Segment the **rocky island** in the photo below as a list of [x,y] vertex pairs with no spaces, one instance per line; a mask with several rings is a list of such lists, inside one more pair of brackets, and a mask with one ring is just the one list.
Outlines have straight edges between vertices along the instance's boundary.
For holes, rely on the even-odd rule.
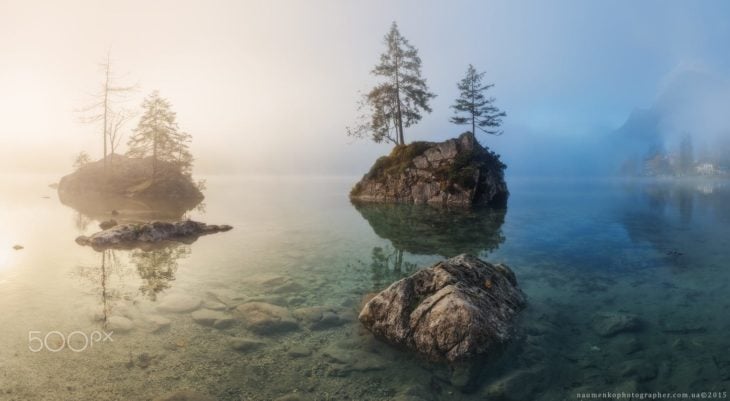
[[509,193],[504,178],[505,166],[500,160],[498,155],[479,144],[472,133],[468,132],[458,137],[437,143],[431,142],[414,142],[410,144],[396,146],[390,155],[379,158],[365,176],[355,185],[350,194],[350,199],[355,202],[398,203],[424,203],[441,206],[458,206],[465,207],[476,205],[495,207],[505,207]]
[[[134,158],[115,154],[108,157],[106,163],[102,160],[85,164],[72,173],[61,178],[57,188],[61,202],[84,212],[93,217],[101,213],[108,214],[111,210],[128,209],[156,209],[168,211],[183,211],[191,209],[202,202],[204,197],[198,186],[189,175],[184,173],[175,163],[161,160],[156,161],[156,172],[153,178],[152,171],[154,161],[152,157]],[[183,214],[175,212],[178,216]]]

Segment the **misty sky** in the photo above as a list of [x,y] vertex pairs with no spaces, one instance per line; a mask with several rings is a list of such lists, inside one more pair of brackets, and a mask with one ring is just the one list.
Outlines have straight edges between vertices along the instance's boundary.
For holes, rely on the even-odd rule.
[[504,156],[512,171],[529,172],[530,150],[544,143],[568,141],[576,147],[620,126],[635,107],[649,107],[667,82],[684,70],[699,70],[727,79],[730,71],[730,1],[624,1],[342,1],[18,1],[0,0],[0,167],[4,171],[68,172],[74,155],[83,149],[96,158],[101,156],[99,127],[81,125],[73,110],[88,103],[101,78],[98,64],[110,49],[114,68],[124,83],[138,83],[140,89],[128,105],[136,108],[144,95],[156,89],[172,102],[182,128],[194,136],[193,148],[199,173],[362,174],[377,156],[388,152],[390,147],[346,138],[345,127],[354,123],[358,91],[366,91],[376,80],[369,74],[383,48],[383,37],[394,19],[404,36],[419,49],[425,78],[438,97],[432,102],[433,112],[406,132],[406,141],[446,139],[465,130],[448,123],[457,83],[470,63],[487,72],[486,79],[495,83],[496,104],[507,112],[504,136],[479,138]]

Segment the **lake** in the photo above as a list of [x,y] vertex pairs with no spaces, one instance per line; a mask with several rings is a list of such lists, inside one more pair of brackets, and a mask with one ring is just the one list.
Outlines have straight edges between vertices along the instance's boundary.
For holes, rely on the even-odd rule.
[[[506,211],[484,210],[464,211],[405,205],[353,206],[346,196],[356,177],[208,177],[205,205],[183,216],[213,224],[231,224],[233,231],[203,237],[192,243],[147,250],[98,251],[75,244],[75,237],[96,232],[103,213],[65,206],[49,186],[57,177],[0,175],[0,400],[150,400],[186,388],[224,400],[467,400],[481,400],[488,396],[529,400],[576,399],[578,394],[603,391],[720,392],[730,387],[730,299],[730,182],[719,180],[566,180],[509,179],[511,195]],[[465,393],[453,384],[458,373],[445,366],[432,364],[376,341],[355,320],[363,298],[420,268],[464,252],[511,266],[529,301],[518,322],[520,338],[481,370],[476,386]],[[252,333],[231,314],[232,306],[252,302],[277,306],[277,310],[297,317],[286,330]],[[628,330],[606,335],[595,328],[608,316],[631,316],[639,323]],[[335,317],[324,324],[308,320],[307,315],[326,312]]]

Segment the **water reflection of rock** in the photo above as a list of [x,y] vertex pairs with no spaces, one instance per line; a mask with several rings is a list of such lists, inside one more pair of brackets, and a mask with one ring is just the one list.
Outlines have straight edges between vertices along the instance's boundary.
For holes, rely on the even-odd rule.
[[378,236],[391,241],[396,249],[414,254],[433,255],[452,257],[462,253],[477,255],[497,249],[505,239],[501,230],[507,210],[481,209],[450,209],[436,208],[425,205],[365,204],[355,204],[355,207],[368,222]]
[[449,258],[462,253],[467,253],[479,256],[496,249],[504,242],[505,238],[501,230],[507,210],[481,209],[452,209],[436,208],[426,205],[394,204],[362,204],[354,203],[355,207],[368,222],[376,235],[391,242],[392,246],[373,247],[370,266],[373,272],[374,287],[379,288],[415,271],[422,264],[407,261],[407,254],[416,255],[436,255]]
[[204,204],[199,200],[188,200],[182,199],[173,201],[169,200],[164,201],[140,200],[132,199],[121,196],[111,196],[95,193],[86,193],[82,195],[65,192],[58,192],[61,203],[74,209],[81,215],[77,217],[77,226],[84,227],[89,223],[84,224],[84,219],[89,219],[101,221],[113,218],[120,221],[169,220],[178,220],[184,217],[190,211],[195,209],[204,210]]

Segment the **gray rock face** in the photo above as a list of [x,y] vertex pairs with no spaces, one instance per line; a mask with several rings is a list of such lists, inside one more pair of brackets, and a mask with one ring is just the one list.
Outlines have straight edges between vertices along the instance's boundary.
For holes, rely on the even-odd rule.
[[77,244],[91,246],[97,249],[120,248],[134,248],[146,244],[152,244],[164,241],[177,241],[181,242],[194,241],[198,236],[228,231],[233,227],[226,225],[210,225],[189,220],[171,223],[158,221],[141,224],[127,224],[115,226],[109,229],[96,233],[89,237],[80,235],[76,240]]
[[482,205],[503,206],[508,196],[508,191],[503,176],[504,165],[496,154],[481,146],[470,132],[441,143],[418,142],[405,146],[396,148],[391,155],[378,159],[373,167],[353,189],[350,196],[353,201],[387,203],[424,203],[447,206],[461,206]]
[[396,345],[403,346],[436,361],[456,362],[480,355],[487,355],[509,341],[514,335],[513,322],[518,312],[523,309],[526,303],[524,294],[518,287],[514,273],[505,265],[488,263],[469,255],[463,254],[434,265],[396,282],[369,301],[362,310],[358,318],[368,330],[378,337]]

